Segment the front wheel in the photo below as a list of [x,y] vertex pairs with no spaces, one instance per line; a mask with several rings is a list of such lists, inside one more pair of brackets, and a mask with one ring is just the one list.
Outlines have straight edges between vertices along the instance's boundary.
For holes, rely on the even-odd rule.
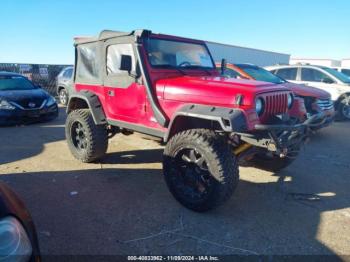
[[105,125],[96,125],[89,109],[80,109],[72,112],[68,114],[66,122],[66,130],[65,128],[66,139],[70,150],[74,157],[82,162],[87,163],[95,161],[103,157],[107,151],[108,143],[108,137],[107,130]]
[[163,166],[164,177],[170,191],[173,195],[181,204],[190,209],[199,212],[203,212],[214,208],[220,205],[229,199],[233,193],[238,183],[239,177],[239,173],[237,161],[235,157],[232,153],[229,146],[221,136],[210,130],[202,129],[192,129],[177,134],[173,136],[166,146],[164,153]]
[[346,96],[348,97],[345,97],[340,101],[338,111],[338,119],[341,120],[350,120],[350,96]]
[[68,98],[69,100],[68,94],[65,88],[61,88],[63,89],[60,89],[59,94],[59,98],[60,104],[64,105],[65,107],[68,103]]

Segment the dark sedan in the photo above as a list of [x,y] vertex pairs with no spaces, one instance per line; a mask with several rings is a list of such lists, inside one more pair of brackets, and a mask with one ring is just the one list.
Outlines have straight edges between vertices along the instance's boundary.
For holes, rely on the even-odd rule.
[[50,95],[44,90],[34,84],[26,78],[18,74],[6,72],[0,72],[0,125],[7,125],[37,122],[52,120],[58,116],[58,107],[55,98]]

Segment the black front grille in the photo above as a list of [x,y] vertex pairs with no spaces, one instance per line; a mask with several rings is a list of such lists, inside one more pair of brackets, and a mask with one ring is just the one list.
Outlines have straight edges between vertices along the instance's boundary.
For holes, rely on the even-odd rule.
[[26,109],[40,108],[43,103],[45,99],[41,98],[28,98],[24,99],[19,100],[21,101],[16,101],[15,103]]

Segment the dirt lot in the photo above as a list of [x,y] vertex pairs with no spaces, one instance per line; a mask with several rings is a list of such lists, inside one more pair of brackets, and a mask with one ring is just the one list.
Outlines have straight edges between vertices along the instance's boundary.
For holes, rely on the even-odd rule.
[[161,147],[151,141],[142,139],[137,135],[117,136],[110,141],[108,155],[101,164],[82,164],[73,159],[64,141],[64,113],[62,109],[60,118],[50,123],[0,129],[0,168],[1,180],[5,181],[22,196],[32,214],[37,227],[43,254],[249,254],[323,254],[350,255],[350,166],[349,155],[350,141],[349,136],[350,122],[339,123],[316,134],[295,163],[278,175],[252,168],[240,168],[241,181],[232,199],[219,209],[203,214],[198,214],[185,209],[175,201],[168,191],[163,180],[160,161],[162,153]]

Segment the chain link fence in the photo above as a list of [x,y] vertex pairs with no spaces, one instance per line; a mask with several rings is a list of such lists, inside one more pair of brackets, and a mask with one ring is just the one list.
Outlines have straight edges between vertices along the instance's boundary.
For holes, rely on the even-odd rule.
[[58,65],[36,64],[27,64],[5,63],[0,63],[0,71],[4,71],[18,73],[26,77],[32,81],[37,85],[41,86],[51,94],[56,96],[56,78],[61,71],[65,68],[72,65]]

